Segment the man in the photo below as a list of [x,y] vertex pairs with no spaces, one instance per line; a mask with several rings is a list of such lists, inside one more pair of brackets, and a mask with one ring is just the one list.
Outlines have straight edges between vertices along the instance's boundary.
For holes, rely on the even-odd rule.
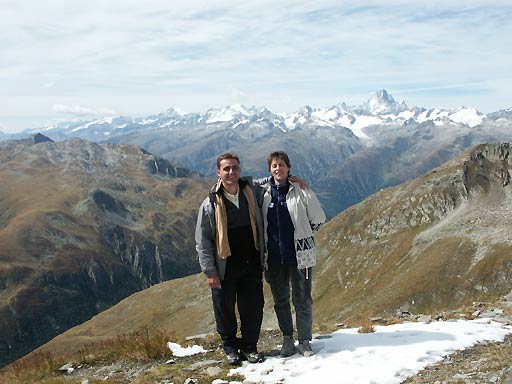
[[[231,153],[224,153],[217,158],[218,182],[210,189],[208,197],[202,203],[199,210],[195,236],[200,266],[207,277],[208,284],[211,289],[217,331],[221,337],[228,364],[237,365],[245,359],[252,363],[263,362],[263,356],[257,352],[257,347],[263,315],[264,300],[262,282],[262,270],[264,251],[263,223],[261,213],[261,203],[257,202],[258,190],[248,177],[240,178],[241,169],[239,157]],[[241,338],[236,337],[238,328],[235,307],[239,308]]]

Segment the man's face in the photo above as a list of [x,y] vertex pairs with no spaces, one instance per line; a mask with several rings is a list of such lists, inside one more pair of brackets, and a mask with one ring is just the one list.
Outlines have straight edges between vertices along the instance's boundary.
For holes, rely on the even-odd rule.
[[239,181],[241,171],[240,169],[239,162],[235,159],[224,159],[220,161],[220,168],[217,169],[217,174],[220,179],[225,187],[233,186],[238,184],[238,179]]

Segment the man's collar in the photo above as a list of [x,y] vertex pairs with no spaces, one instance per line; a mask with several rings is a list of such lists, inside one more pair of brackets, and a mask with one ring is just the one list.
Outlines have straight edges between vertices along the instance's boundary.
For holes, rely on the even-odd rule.
[[[220,193],[218,192],[225,189],[223,186],[222,181],[219,177],[216,184],[215,184],[213,189],[214,193]],[[243,179],[244,178],[239,178],[238,182],[239,188],[238,190],[245,188],[248,184],[247,180]]]

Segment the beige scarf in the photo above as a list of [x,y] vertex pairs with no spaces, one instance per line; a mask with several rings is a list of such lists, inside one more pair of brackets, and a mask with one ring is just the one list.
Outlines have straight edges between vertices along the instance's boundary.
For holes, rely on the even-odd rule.
[[[216,242],[218,255],[221,259],[225,259],[231,255],[227,233],[228,233],[227,216],[224,200],[221,192],[218,191],[223,187],[220,178],[215,186],[216,198],[215,218],[216,220]],[[255,246],[258,251],[259,249],[256,221],[256,210],[253,193],[250,187],[246,186],[243,191],[248,203],[251,224]]]

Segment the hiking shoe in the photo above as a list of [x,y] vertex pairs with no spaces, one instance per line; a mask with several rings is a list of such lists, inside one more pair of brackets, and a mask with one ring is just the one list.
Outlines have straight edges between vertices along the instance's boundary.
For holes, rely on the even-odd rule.
[[297,348],[299,352],[300,353],[305,357],[309,357],[313,355],[314,354],[311,348],[309,340],[302,340],[304,341],[299,341]]
[[226,355],[226,360],[229,365],[240,365],[241,363],[240,357],[238,353],[236,352],[227,352]]
[[242,360],[246,360],[250,363],[252,364],[256,363],[260,363],[264,361],[264,356],[256,351],[251,352],[247,352],[242,350],[240,352],[240,356]]
[[280,353],[281,357],[288,357],[294,355],[296,352],[293,337],[289,336],[283,336],[283,340],[282,347]]

